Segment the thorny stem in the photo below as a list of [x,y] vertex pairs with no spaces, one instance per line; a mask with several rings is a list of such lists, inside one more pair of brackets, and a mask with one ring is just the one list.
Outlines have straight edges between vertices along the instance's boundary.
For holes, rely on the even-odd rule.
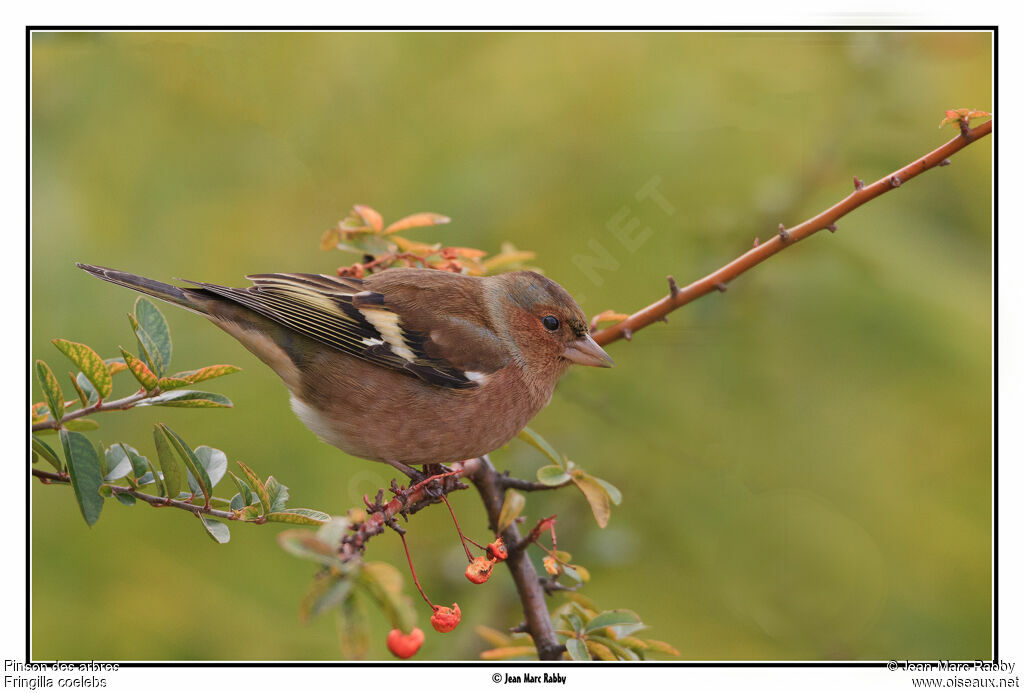
[[668,313],[713,291],[722,291],[729,282],[774,254],[823,229],[835,230],[836,221],[872,199],[903,185],[916,176],[936,166],[944,166],[952,155],[977,140],[991,133],[993,120],[989,120],[972,129],[962,124],[960,135],[926,155],[869,185],[865,185],[855,178],[855,190],[844,199],[815,216],[790,229],[781,225],[778,233],[717,270],[683,288],[678,287],[673,278],[669,276],[670,292],[668,296],[630,315],[627,319],[598,331],[591,336],[599,345],[606,345],[624,338],[628,340],[638,330],[658,321],[665,321]]

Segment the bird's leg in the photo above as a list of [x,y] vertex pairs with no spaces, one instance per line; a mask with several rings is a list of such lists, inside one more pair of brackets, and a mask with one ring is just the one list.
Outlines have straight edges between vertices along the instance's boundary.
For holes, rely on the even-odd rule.
[[426,474],[415,469],[401,462],[388,460],[387,463],[410,478],[411,486],[421,482],[428,477]]

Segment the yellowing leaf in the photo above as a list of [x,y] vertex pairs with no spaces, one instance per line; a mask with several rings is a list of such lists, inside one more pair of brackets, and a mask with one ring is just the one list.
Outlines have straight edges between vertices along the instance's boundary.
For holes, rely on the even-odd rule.
[[480,653],[481,659],[488,660],[504,660],[518,657],[537,656],[537,652],[535,647],[531,645],[529,646],[516,646],[502,647],[484,651]]
[[341,241],[341,234],[337,228],[330,228],[323,233],[320,240],[320,250],[330,250],[336,247]]
[[412,228],[431,226],[450,223],[450,218],[446,216],[434,213],[417,213],[405,217],[389,225],[383,230],[383,236]]
[[587,640],[586,644],[589,651],[593,655],[598,659],[604,661],[615,661],[618,659],[612,651],[606,646],[598,642]]
[[503,244],[503,251],[499,254],[485,260],[480,264],[489,272],[498,268],[517,264],[534,259],[537,255],[532,251],[521,251],[517,250],[509,244]]
[[668,643],[661,641],[648,639],[644,641],[647,646],[650,650],[677,657],[680,656],[680,652]]
[[179,373],[171,377],[184,380],[191,384],[239,372],[242,370],[235,366],[227,364],[219,364],[205,367],[196,370]]
[[606,489],[594,478],[581,471],[573,473],[573,481],[585,496],[591,508],[598,526],[602,528],[606,527],[609,521],[612,501]]
[[525,506],[526,500],[525,496],[512,489],[507,488],[502,508],[499,517],[497,531],[499,534],[515,520],[521,513]]
[[96,390],[100,398],[104,399],[112,393],[112,377],[106,364],[93,349],[86,345],[62,339],[54,339],[53,344],[63,353],[79,368]]
[[475,627],[475,632],[483,639],[496,648],[504,647],[509,645],[513,642],[511,637],[504,633],[495,629],[481,625]]
[[122,359],[114,358],[116,359],[109,359],[105,361],[111,376],[115,375],[120,372],[127,370],[127,366]]
[[49,366],[43,360],[36,360],[36,374],[51,414],[55,420],[59,421],[64,416],[64,400],[62,391],[56,378]]
[[157,387],[158,379],[156,375],[149,368],[146,363],[136,357],[121,346],[121,350],[127,367],[139,383],[148,391],[152,390]]

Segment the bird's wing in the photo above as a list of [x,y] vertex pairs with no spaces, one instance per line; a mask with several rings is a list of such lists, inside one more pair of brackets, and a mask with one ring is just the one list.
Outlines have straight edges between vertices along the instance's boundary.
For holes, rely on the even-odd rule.
[[504,363],[501,359],[489,358],[483,371],[475,371],[462,365],[457,350],[451,352],[452,359],[445,358],[445,342],[450,341],[452,330],[458,331],[458,322],[442,320],[435,333],[441,343],[430,340],[435,330],[419,331],[407,329],[401,310],[390,304],[386,294],[368,290],[362,280],[315,274],[248,274],[253,286],[245,288],[231,288],[203,282],[188,282],[237,303],[296,332],[327,346],[377,365],[405,372],[431,384],[458,389],[476,387],[483,374]]

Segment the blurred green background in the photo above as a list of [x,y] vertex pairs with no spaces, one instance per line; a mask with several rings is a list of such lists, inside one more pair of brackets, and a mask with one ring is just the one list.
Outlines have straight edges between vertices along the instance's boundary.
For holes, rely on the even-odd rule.
[[[125,316],[136,296],[74,269],[75,260],[101,264],[165,280],[181,277],[238,285],[246,272],[330,272],[356,258],[318,250],[319,235],[357,202],[375,206],[388,221],[421,210],[451,215],[450,226],[408,233],[409,238],[496,250],[505,239],[539,254],[536,264],[576,295],[587,312],[635,310],[666,293],[665,274],[686,283],[729,261],[783,224],[794,225],[850,192],[852,175],[872,181],[955,136],[955,128],[935,129],[947,108],[991,109],[991,37],[985,33],[833,33],[35,34],[32,40],[32,347],[66,381],[67,362],[47,341],[57,336],[88,343],[109,358],[133,342]],[[927,174],[840,221],[838,234],[818,234],[661,323],[611,347],[616,369],[573,369],[532,426],[586,469],[618,485],[626,498],[602,532],[576,490],[530,496],[528,518],[558,512],[558,543],[594,574],[584,592],[602,608],[631,607],[686,659],[983,659],[991,656],[991,138],[958,153],[951,167]],[[32,656],[45,660],[330,660],[339,657],[332,617],[301,624],[296,609],[314,569],[277,548],[276,528],[232,525],[232,542],[218,547],[187,514],[108,503],[97,526],[87,529],[67,488],[32,485]],[[293,505],[341,513],[391,477],[387,469],[320,444],[293,416],[278,378],[228,336],[198,317],[168,306],[177,370],[230,362],[246,371],[209,384],[235,401],[232,410],[148,409],[102,416],[98,439],[127,441],[152,455],[151,424],[166,421],[193,445],[209,444],[290,486]],[[444,638],[430,632],[419,659],[473,659],[485,646],[473,626],[510,627],[522,617],[507,573],[476,589],[462,577],[463,558],[445,509],[437,505],[414,518],[408,538],[426,589],[436,602],[461,604],[464,624]],[[498,467],[529,478],[545,460],[515,441],[493,456]],[[463,526],[479,541],[488,537],[479,500],[469,491],[452,497]],[[373,540],[368,557],[403,565],[397,536]],[[386,624],[375,613],[372,657],[385,658]],[[609,228],[631,223],[642,243],[627,249]],[[582,270],[604,248],[616,269]],[[666,205],[637,193],[656,185]]]

